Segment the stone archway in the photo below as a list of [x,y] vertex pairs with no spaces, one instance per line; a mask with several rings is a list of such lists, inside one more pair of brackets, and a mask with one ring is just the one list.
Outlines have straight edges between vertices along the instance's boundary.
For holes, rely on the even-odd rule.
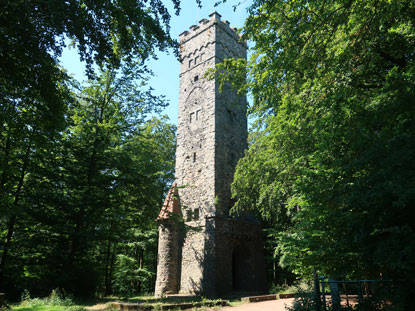
[[250,252],[247,248],[239,246],[240,247],[235,248],[232,254],[232,290],[243,291],[252,289],[252,272],[253,274],[252,267],[252,260]]

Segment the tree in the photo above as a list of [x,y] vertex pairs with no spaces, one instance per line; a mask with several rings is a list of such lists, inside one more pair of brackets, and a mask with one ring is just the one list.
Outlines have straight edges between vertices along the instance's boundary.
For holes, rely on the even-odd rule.
[[[77,295],[92,295],[97,292],[111,293],[118,266],[115,261],[118,255],[130,258],[141,268],[139,276],[143,284],[142,288],[131,288],[136,292],[152,289],[148,287],[155,269],[155,220],[168,184],[172,179],[174,163],[175,127],[167,123],[167,118],[146,118],[148,114],[157,111],[165,105],[164,99],[152,96],[152,90],[146,87],[147,69],[139,66],[123,66],[123,70],[107,69],[86,85],[75,90],[66,117],[67,128],[53,139],[42,142],[31,155],[31,161],[25,176],[25,185],[18,208],[20,220],[15,223],[10,259],[5,274],[8,293],[15,294],[25,288],[38,295],[44,295],[57,286]],[[143,280],[147,275],[151,279]]]
[[[0,39],[0,78],[2,105],[12,105],[13,99],[32,98],[38,99],[39,110],[45,115],[44,119],[61,121],[64,105],[59,96],[59,87],[56,82],[61,73],[57,65],[58,60],[69,39],[78,50],[82,61],[86,62],[88,73],[92,74],[94,62],[99,66],[109,64],[116,67],[120,65],[121,56],[130,61],[143,62],[158,49],[162,51],[175,46],[175,41],[170,38],[169,33],[170,14],[160,0],[144,1],[129,0],[125,1],[26,1],[2,1],[0,13],[1,34]],[[179,13],[179,1],[172,0],[176,13]]]
[[[250,91],[255,101],[250,111],[257,119],[256,134],[246,155],[239,163],[233,185],[233,193],[238,199],[235,209],[248,207],[260,211],[264,216],[289,215],[288,221],[283,216],[278,243],[282,263],[299,273],[310,276],[313,267],[318,267],[321,272],[333,276],[373,277],[414,282],[415,224],[413,211],[415,200],[414,158],[415,112],[414,106],[415,32],[413,21],[415,9],[413,1],[255,1],[242,31],[245,38],[254,41],[253,55],[248,62],[226,61],[217,70],[218,77],[230,78],[244,90]],[[240,76],[247,71],[247,83]],[[282,223],[293,224],[289,229]]]
[[[77,48],[81,59],[86,62],[88,77],[94,77],[94,63],[99,68],[109,67],[117,69],[124,64],[142,64],[158,50],[165,51],[172,47],[177,54],[177,43],[169,37],[169,28],[170,14],[161,0],[141,1],[130,0],[124,1],[19,1],[3,1],[0,6],[0,154],[1,161],[0,168],[0,206],[1,214],[0,225],[1,229],[0,288],[3,284],[2,280],[18,216],[21,210],[20,204],[32,161],[40,150],[51,147],[52,142],[58,138],[68,125],[66,115],[69,105],[74,102],[70,97],[71,83],[64,71],[57,64],[63,50],[69,43]],[[175,12],[178,15],[180,1],[172,0]]]
[[[62,129],[63,124],[61,121],[57,127],[55,121],[48,118],[48,114],[42,107],[42,103],[37,96],[32,97],[24,92],[16,91],[15,98],[8,96],[2,97],[1,101],[0,126],[0,153],[1,157],[0,172],[0,208],[1,214],[0,225],[2,230],[1,239],[1,247],[2,251],[0,259],[0,289],[1,287],[6,261],[15,231],[15,227],[18,217],[21,212],[21,206],[24,199],[24,194],[26,178],[31,168],[33,159],[38,151],[46,148],[59,136],[58,129]],[[54,96],[67,105],[70,100],[69,83],[63,75],[55,81],[59,91]]]

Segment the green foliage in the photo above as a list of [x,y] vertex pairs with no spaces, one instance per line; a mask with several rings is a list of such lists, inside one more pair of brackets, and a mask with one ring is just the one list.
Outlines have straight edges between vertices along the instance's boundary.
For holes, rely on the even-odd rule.
[[[1,127],[15,121],[33,125],[23,118],[28,114],[37,119],[35,129],[40,130],[45,128],[49,130],[62,129],[67,102],[65,98],[65,88],[61,83],[68,78],[59,65],[59,58],[70,40],[72,46],[77,48],[81,60],[86,62],[89,77],[93,77],[93,63],[102,68],[106,66],[119,67],[123,60],[132,63],[137,62],[142,64],[158,50],[164,51],[173,47],[177,53],[176,42],[170,38],[169,31],[170,14],[161,0],[154,0],[150,2],[130,0],[106,2],[108,1],[72,1],[68,2],[56,1],[49,2],[16,0],[2,2],[0,6],[1,35],[0,42],[0,64],[1,114],[6,120],[0,119]],[[179,1],[172,0],[177,15],[179,11]],[[17,114],[21,118],[11,118]]]
[[[115,270],[114,275],[114,290],[118,293],[124,296],[131,296],[138,293],[137,288],[139,286],[143,286],[148,289],[151,289],[152,285],[151,283],[155,273],[143,268],[139,268],[139,264],[134,258],[121,254],[117,255]],[[148,283],[143,285],[139,283]]]
[[30,293],[26,289],[22,294],[22,298],[20,304],[17,306],[12,307],[12,310],[31,311],[44,311],[52,311],[56,310],[65,311],[80,311],[85,310],[84,308],[75,304],[71,298],[63,293],[58,289],[54,289],[48,297],[42,298],[30,298]]
[[[216,73],[220,79],[237,75],[241,89],[249,91],[254,99],[250,112],[257,120],[250,137],[250,147],[244,158],[239,161],[232,189],[238,200],[234,210],[250,209],[259,212],[275,229],[276,251],[283,265],[305,276],[310,276],[315,266],[326,275],[360,278],[383,278],[414,282],[415,234],[414,211],[415,197],[415,167],[413,159],[415,154],[415,53],[415,31],[413,21],[415,10],[413,1],[254,1],[243,30],[244,38],[254,42],[253,54],[246,65],[241,62],[229,60],[218,66]],[[247,73],[245,84],[243,80],[244,67]],[[233,71],[223,74],[223,70]]]
[[142,293],[148,293],[154,291],[155,273],[155,269],[154,265],[144,265],[146,254],[148,258],[147,260],[156,255],[157,231],[153,224],[153,229],[148,229],[144,231],[140,230],[136,230],[134,236],[129,243],[124,245],[124,253],[118,254],[116,260],[114,268],[114,282],[113,286],[114,292],[120,295],[130,297]]
[[[148,119],[148,113],[156,112],[165,105],[163,98],[156,98],[144,83],[148,77],[146,68],[126,65],[121,70],[107,69],[87,84],[74,90],[71,103],[65,116],[66,128],[52,138],[39,136],[40,143],[26,152],[29,165],[25,167],[19,201],[11,212],[18,212],[13,230],[8,230],[8,217],[1,218],[1,237],[5,240],[9,232],[13,232],[13,241],[4,275],[6,280],[8,295],[16,297],[25,287],[38,296],[44,295],[52,288],[58,286],[78,296],[90,296],[99,293],[107,295],[113,293],[116,255],[123,255],[134,259],[147,274],[140,273],[141,280],[148,277],[142,286],[134,288],[134,293],[152,290],[153,283],[151,277],[156,267],[156,218],[167,188],[173,177],[175,141],[175,127],[169,123],[166,117]],[[5,187],[10,184],[8,207],[15,202],[16,193],[10,190],[19,180],[8,179]],[[15,174],[18,179],[21,171],[16,170]]]
[[[86,295],[91,295],[97,292],[111,293],[115,258],[135,236],[135,231],[145,231],[154,228],[153,220],[173,172],[175,129],[164,117],[148,120],[148,115],[159,112],[165,105],[164,98],[154,96],[146,84],[151,71],[145,67],[145,61],[155,55],[156,50],[166,51],[171,48],[177,53],[177,43],[170,38],[170,14],[162,1],[26,1],[3,1],[0,6],[0,171],[0,290],[5,290],[10,298],[17,299],[24,287],[41,297],[57,286]],[[59,58],[68,44],[77,49],[81,60],[86,63],[89,80],[83,87],[73,81],[59,65]],[[146,249],[147,254],[141,255],[143,262],[152,272],[155,268],[154,252],[156,247],[152,238],[153,246]],[[175,14],[179,13],[180,0],[172,0]]]
[[297,295],[292,304],[292,306],[288,307],[287,308],[288,311],[317,311],[316,307],[315,302],[314,302],[312,293],[304,293],[304,292]]

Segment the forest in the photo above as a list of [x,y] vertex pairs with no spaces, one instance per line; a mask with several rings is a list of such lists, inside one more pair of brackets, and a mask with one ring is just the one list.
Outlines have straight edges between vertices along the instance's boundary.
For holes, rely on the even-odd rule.
[[[153,292],[157,255],[157,214],[167,191],[174,179],[175,127],[160,111],[167,105],[166,98],[156,95],[147,82],[152,73],[146,64],[158,52],[172,51],[179,57],[178,42],[170,36],[170,14],[179,14],[184,2],[171,0],[174,10],[169,13],[163,0],[71,1],[14,0],[1,2],[0,10],[0,292],[6,292],[9,300],[18,300],[25,289],[35,296],[47,296],[55,287],[77,296],[133,295]],[[295,279],[311,279],[314,272],[340,280],[389,280],[399,292],[395,310],[410,310],[415,283],[415,3],[410,0],[253,0],[249,8],[249,16],[240,32],[252,47],[249,60],[226,59],[204,78],[216,78],[221,85],[229,82],[242,94],[248,94],[253,99],[247,113],[255,120],[249,134],[249,147],[237,166],[232,187],[235,202],[233,214],[248,210],[257,215],[263,224],[271,270],[279,274],[271,280],[277,286]],[[69,76],[58,60],[69,40],[86,65],[87,82],[81,83]],[[203,5],[203,0],[191,2],[193,6]]]

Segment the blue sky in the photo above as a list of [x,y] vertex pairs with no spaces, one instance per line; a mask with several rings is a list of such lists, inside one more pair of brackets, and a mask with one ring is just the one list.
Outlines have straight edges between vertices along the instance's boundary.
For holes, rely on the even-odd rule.
[[[172,123],[177,124],[178,101],[179,87],[179,63],[173,54],[158,53],[158,60],[149,60],[148,64],[156,76],[150,79],[149,84],[155,91],[156,95],[165,95],[167,100],[169,101],[169,105],[163,113],[168,115]],[[174,15],[172,7],[171,1],[165,0],[165,4],[170,10],[172,16],[171,21],[171,33],[172,37],[178,39],[180,33],[188,29],[192,24],[197,24],[200,19],[208,17],[215,9],[213,4],[215,0],[202,0],[203,8],[198,8],[194,0],[182,0],[180,16]],[[247,16],[246,8],[250,6],[251,0],[242,1],[236,0],[228,0],[226,3],[216,7],[216,11],[221,15],[223,20],[229,20],[231,27],[241,28]],[[62,66],[67,69],[73,76],[80,81],[85,80],[83,64],[79,62],[79,57],[76,50],[72,49],[66,49],[63,54],[61,61]],[[236,4],[243,1],[234,12],[232,5]]]

